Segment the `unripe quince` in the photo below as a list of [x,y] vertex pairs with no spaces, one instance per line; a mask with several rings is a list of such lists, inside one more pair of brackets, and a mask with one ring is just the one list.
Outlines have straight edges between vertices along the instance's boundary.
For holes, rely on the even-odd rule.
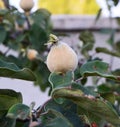
[[38,53],[35,49],[29,49],[27,52],[27,57],[29,60],[33,60],[37,57]]
[[21,0],[20,2],[20,6],[25,12],[29,12],[33,7],[34,5],[34,1],[32,0]]
[[[78,58],[76,54],[72,48],[67,44],[63,42],[57,40],[59,39],[56,38],[57,37],[53,35],[52,38],[53,36],[56,37],[53,40],[53,46],[51,48],[50,52],[48,54],[46,64],[47,62],[47,66],[50,71],[50,72],[54,73],[52,72],[57,73],[61,73],[63,74],[69,71],[73,71],[77,68],[78,62]],[[56,43],[55,41],[56,39]]]

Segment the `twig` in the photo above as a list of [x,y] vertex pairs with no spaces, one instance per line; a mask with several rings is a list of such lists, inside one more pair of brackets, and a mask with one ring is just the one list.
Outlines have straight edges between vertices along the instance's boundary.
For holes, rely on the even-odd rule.
[[114,57],[112,55],[110,58],[110,70],[111,72],[114,62]]
[[75,80],[75,82],[78,82],[82,80],[84,78],[82,77],[78,78],[80,79]]
[[5,52],[4,54],[6,57],[6,55],[11,49],[12,48],[8,48]]
[[41,115],[42,111],[47,103],[52,100],[52,98],[50,99],[44,103],[41,107],[37,109],[36,114],[37,119],[40,115]]
[[31,26],[29,21],[28,16],[26,16],[26,20],[28,29],[29,30]]

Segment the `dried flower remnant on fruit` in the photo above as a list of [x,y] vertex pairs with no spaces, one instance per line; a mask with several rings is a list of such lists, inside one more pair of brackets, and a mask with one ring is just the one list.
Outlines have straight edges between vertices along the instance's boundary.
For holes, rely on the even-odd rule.
[[52,46],[49,53],[48,54],[46,64],[47,62],[47,66],[50,71],[50,72],[55,73],[61,73],[63,74],[69,71],[73,71],[77,68],[78,62],[78,58],[76,54],[72,48],[67,44],[58,40],[58,39],[55,35],[51,34],[50,37],[48,44],[52,44]]
[[29,49],[27,52],[27,57],[29,60],[33,60],[37,57],[38,53],[35,49]]
[[25,13],[29,15],[30,10],[32,9],[34,5],[34,1],[32,0],[21,0],[20,2],[20,6],[24,11]]
[[56,36],[52,34],[50,34],[49,43],[53,44],[58,43],[58,39],[57,36]]

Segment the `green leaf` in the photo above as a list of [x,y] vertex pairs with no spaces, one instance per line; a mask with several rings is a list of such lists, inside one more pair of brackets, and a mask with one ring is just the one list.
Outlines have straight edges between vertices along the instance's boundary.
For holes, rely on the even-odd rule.
[[51,84],[52,85],[52,89],[54,89],[64,87],[70,86],[72,82],[72,72],[68,72],[64,75],[57,74],[55,73],[51,73],[49,77],[49,81]]
[[42,116],[42,118],[41,125],[38,127],[61,127],[61,125],[64,127],[75,127],[72,125],[71,124],[61,113],[56,111],[57,110],[48,110],[46,114]]
[[94,39],[94,34],[93,36],[92,32],[88,31],[84,31],[80,33],[79,39],[83,41],[84,45],[90,43],[94,44],[95,40]]
[[80,90],[86,95],[91,95],[95,97],[99,97],[99,94],[95,92],[92,90],[91,90],[84,86],[80,84],[78,84],[74,82],[72,84],[72,89]]
[[107,100],[113,104],[114,104],[116,100],[120,102],[120,93],[119,95],[120,91],[120,86],[116,84],[115,83],[111,85],[108,83],[104,84],[102,84],[97,87],[97,91],[100,95],[102,97]]
[[40,52],[44,51],[46,47],[44,44],[48,41],[48,36],[46,31],[42,28],[39,28],[41,27],[37,25],[39,24],[34,23],[31,27],[29,33],[29,41],[31,42],[32,48],[33,48],[39,51]]
[[83,43],[83,45],[81,49],[81,53],[88,59],[89,59],[89,56],[88,51],[92,50],[94,46],[95,39],[94,38],[94,34],[93,36],[92,32],[88,31],[83,31],[82,33],[81,31],[79,38]]
[[51,17],[50,19],[51,14],[48,10],[44,9],[38,9],[34,14],[33,12],[32,18],[35,24],[36,24],[41,28],[46,31],[46,33],[48,36],[51,32],[52,28]]
[[3,127],[16,127],[15,124],[16,124],[16,120],[14,119],[9,118],[5,117],[1,119],[0,120],[0,126]]
[[39,85],[42,91],[45,91],[47,87],[48,88],[50,85],[50,84],[48,80],[50,73],[45,63],[44,62],[40,62],[39,60],[39,65],[35,71],[33,72],[36,74],[37,82],[36,80],[35,85]]
[[26,20],[26,18],[24,14],[25,13],[21,13],[17,11],[16,10],[16,14],[15,17],[16,15],[15,19],[16,17],[16,22],[19,26],[23,26],[24,28],[24,24]]
[[100,76],[106,78],[108,78],[112,80],[116,80],[119,81],[119,76],[115,76],[109,73],[108,68],[109,70],[109,66],[108,63],[103,62],[98,60],[94,60],[94,61],[87,62],[87,63],[82,65],[80,69],[80,72],[83,77],[94,76]]
[[0,117],[2,117],[7,111],[11,106],[17,103],[22,103],[22,97],[21,93],[13,91],[13,90],[4,89],[0,89]]
[[95,42],[93,34],[89,31],[84,31],[80,33],[79,39],[83,42],[82,53],[85,54],[85,52],[89,51],[90,49],[91,51],[94,45],[94,41]]
[[87,44],[83,46],[81,50],[82,54],[84,54],[84,52],[91,50],[92,50],[92,49],[94,45],[90,43],[87,43]]
[[113,46],[115,38],[115,30],[111,30],[110,36],[108,40],[107,39],[108,45],[109,43],[112,47]]
[[[57,74],[55,73],[51,73],[49,77],[49,81],[52,87],[52,92],[56,89],[58,89],[64,87],[69,87],[71,85],[72,81],[72,72],[68,72],[64,75]],[[64,99],[60,98],[58,99],[54,99],[60,104],[62,104],[64,101]]]
[[97,91],[100,93],[106,93],[111,92],[111,90],[108,85],[109,84],[102,84],[97,87]]
[[[24,121],[20,120],[22,121],[18,120],[16,122],[16,126],[14,127],[29,127],[30,123],[30,122],[26,120],[27,121]],[[38,127],[40,126],[35,126]]]
[[56,111],[61,113],[74,127],[79,127],[77,126],[81,127],[85,127],[84,126],[82,119],[77,115],[77,105],[70,101],[65,101],[64,103],[60,104],[56,103],[54,100],[50,100],[45,106],[45,108],[44,106],[45,111],[52,109],[56,110]]
[[115,19],[116,19],[118,25],[120,25],[120,17],[116,17]]
[[8,109],[7,117],[14,119],[18,119],[16,118],[23,120],[27,119],[30,113],[30,108],[27,106],[23,104],[19,104],[21,103],[13,105],[9,110]]
[[63,114],[67,111],[74,112],[76,115],[77,111],[77,105],[72,102],[73,101],[66,100],[64,103],[60,104],[59,104],[55,101],[53,100],[55,99],[52,99],[48,101],[48,104],[47,102],[45,106],[44,107],[45,112],[46,111],[50,109],[53,109],[57,111],[62,113]]
[[[97,91],[101,94],[102,93],[110,93],[108,92],[116,93],[120,94],[120,87],[119,83],[112,82],[111,80],[109,81],[107,81],[106,84],[102,84],[97,87]],[[111,82],[110,83],[110,81],[111,81]]]
[[[78,106],[78,110],[77,111],[78,115],[83,116],[84,116],[85,121],[89,124],[95,122],[98,126],[101,121],[101,118],[95,115],[94,116],[94,112],[91,112],[85,109],[80,107],[81,106]],[[104,119],[104,121],[105,121],[105,120]],[[100,125],[100,127],[101,127],[101,126]]]
[[117,6],[119,2],[119,0],[113,0],[115,6]]
[[115,52],[111,51],[106,48],[100,47],[98,47],[95,49],[97,53],[103,53],[117,57],[120,57],[120,56],[119,52]]
[[0,43],[3,43],[7,35],[7,33],[4,28],[0,26]]
[[[33,17],[34,22],[40,25],[44,25],[48,23],[47,21],[51,20],[50,19],[51,14],[50,13],[48,10],[44,9],[38,9],[37,11],[32,14],[32,19]],[[39,23],[40,22],[42,23]]]
[[0,16],[3,16],[7,14],[8,12],[8,10],[6,9],[0,9]]
[[53,94],[52,93],[53,98],[59,98],[59,97],[68,99],[72,101],[79,106],[85,110],[92,113],[93,114],[95,115],[93,116],[101,117],[99,118],[104,119],[109,122],[116,125],[120,125],[120,119],[117,113],[114,108],[113,108],[109,102],[101,98],[96,98],[92,96],[85,96],[83,92],[79,90],[74,90],[70,89],[72,90],[66,88],[63,88],[55,90]]
[[120,52],[120,40],[115,43],[115,48],[118,53]]
[[32,45],[32,47],[36,49],[40,52],[44,51],[46,47],[44,44],[48,41],[48,35],[50,34],[52,26],[51,28],[51,22],[50,15],[51,15],[49,11],[45,9],[39,9],[31,15],[31,20],[32,18],[33,24],[31,26],[29,35],[29,39]]
[[[102,97],[106,100],[113,104],[113,106],[115,102],[117,99],[117,95],[111,92],[106,92],[108,93],[102,93],[101,96]],[[120,100],[120,97],[119,98]]]
[[27,80],[31,81],[35,81],[36,79],[35,75],[28,69],[27,68],[21,69],[18,68],[15,64],[6,62],[1,60],[0,61],[0,77],[4,77],[13,78]]

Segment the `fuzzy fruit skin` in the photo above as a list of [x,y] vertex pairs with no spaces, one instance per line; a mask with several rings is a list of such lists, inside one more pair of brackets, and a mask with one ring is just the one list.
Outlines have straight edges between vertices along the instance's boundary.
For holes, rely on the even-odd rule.
[[25,12],[29,12],[33,7],[34,5],[34,1],[32,0],[21,0],[20,2],[20,6]]
[[32,61],[33,60],[35,59],[38,54],[38,52],[37,51],[33,49],[29,49],[27,52],[27,58]]
[[61,73],[63,74],[69,71],[74,71],[77,67],[78,63],[78,59],[76,54],[71,47],[69,47],[66,43],[62,42],[59,42],[57,43],[52,46],[50,51],[47,57],[47,61],[46,61],[48,69],[51,71],[49,72],[56,73]]

